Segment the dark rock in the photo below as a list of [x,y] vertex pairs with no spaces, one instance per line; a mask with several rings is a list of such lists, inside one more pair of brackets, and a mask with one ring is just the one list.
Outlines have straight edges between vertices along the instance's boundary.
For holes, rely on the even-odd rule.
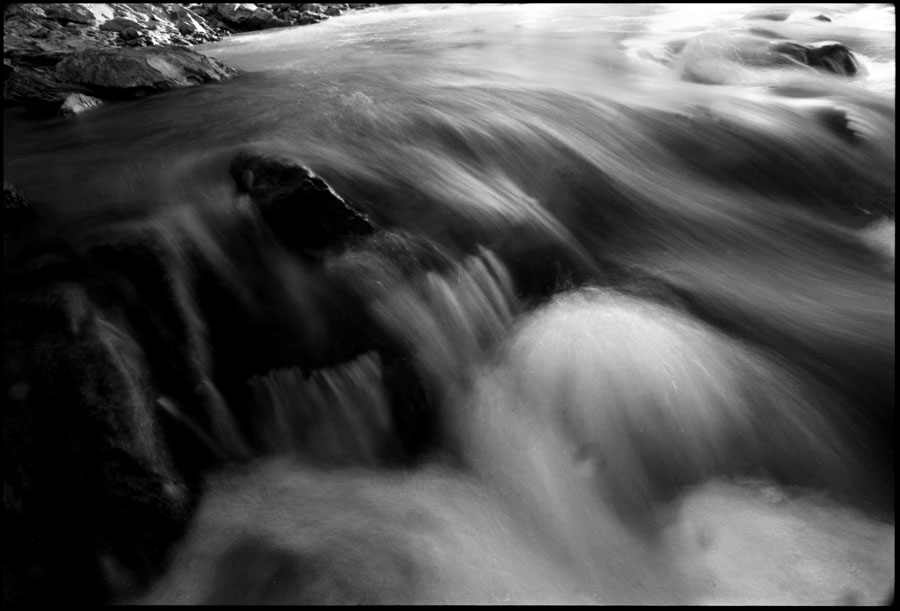
[[148,391],[150,383],[142,352],[121,322],[100,312],[81,284],[63,280],[33,289],[19,287],[11,294],[4,290],[4,387],[8,391],[4,405],[4,523],[5,527],[4,600],[6,604],[64,604],[73,598],[98,603],[109,602],[112,592],[104,575],[111,564],[136,587],[152,579],[169,546],[179,537],[187,521],[189,498],[180,478],[171,470]]
[[34,42],[25,43],[21,46],[14,46],[17,41],[8,43],[8,45],[5,49],[4,57],[10,59],[17,65],[21,66],[25,65],[38,66],[54,66],[60,60],[71,53],[72,49],[47,41],[39,40]]
[[63,102],[59,111],[62,116],[72,116],[89,110],[103,104],[102,100],[88,95],[76,93],[72,93],[67,96]]
[[236,75],[237,71],[201,54],[185,49],[151,47],[143,49],[100,49],[75,53],[60,62],[56,68],[56,75],[61,80],[86,86],[108,97],[132,97],[205,82],[220,81]]
[[38,116],[51,116],[57,113],[61,105],[68,95],[72,93],[91,93],[88,88],[61,82],[55,75],[53,69],[41,68],[34,68],[26,69],[22,67],[5,64],[4,99],[5,104],[22,103],[31,112]]
[[861,66],[852,51],[845,44],[829,41],[807,45],[807,57],[808,65],[839,75],[854,76],[861,72]]
[[46,11],[39,4],[25,3],[9,3],[4,5],[4,20],[10,20],[13,18],[22,16],[39,18],[43,19],[47,17]]
[[4,194],[3,215],[2,217],[4,234],[14,231],[35,218],[35,214],[33,209],[23,194],[12,184],[4,180],[3,186]]
[[777,52],[808,66],[843,76],[853,76],[858,74],[860,70],[860,65],[851,50],[840,42],[825,42],[809,44],[802,44],[789,41],[780,41],[775,43],[773,49]]
[[128,41],[135,40],[141,36],[137,29],[130,27],[126,27],[120,31],[120,36],[123,40]]
[[233,162],[230,169],[239,191],[247,192],[267,224],[284,242],[298,252],[318,258],[324,250],[343,244],[351,237],[370,234],[374,229],[366,215],[353,207],[340,196],[323,180],[308,168],[289,160],[242,152]]
[[275,16],[275,14],[266,9],[260,8],[253,12],[254,13],[241,24],[244,29],[251,30],[258,30],[289,26],[290,23]]
[[118,18],[111,19],[103,23],[98,28],[103,31],[121,32],[128,28],[139,29],[142,27],[139,23],[131,19],[116,17]]
[[150,46],[147,37],[140,36],[128,40],[124,40],[124,46],[133,48]]
[[746,15],[746,18],[750,19],[754,19],[774,21],[785,21],[790,16],[791,12],[786,9],[774,9],[768,10],[764,9]]

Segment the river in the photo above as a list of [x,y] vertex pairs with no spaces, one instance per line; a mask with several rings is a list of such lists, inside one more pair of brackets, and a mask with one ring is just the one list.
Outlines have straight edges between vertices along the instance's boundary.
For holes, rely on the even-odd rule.
[[[26,120],[14,110],[4,110],[4,176],[32,197],[45,231],[78,249],[149,228],[193,245],[221,272],[244,281],[276,356],[247,366],[258,403],[315,402],[285,368],[322,369],[341,409],[353,412],[355,400],[385,411],[364,345],[342,348],[341,320],[316,271],[283,255],[277,273],[254,268],[224,230],[249,206],[228,171],[239,151],[277,155],[312,168],[378,227],[405,232],[446,252],[451,270],[401,282],[365,255],[337,254],[324,268],[357,284],[373,283],[366,318],[410,350],[419,377],[439,408],[444,448],[405,471],[338,472],[272,463],[217,485],[171,571],[147,600],[167,602],[547,602],[816,604],[883,601],[893,590],[895,15],[891,5],[436,4],[387,6],[352,13],[314,25],[239,35],[195,49],[243,70],[232,80],[105,106],[72,119]],[[852,79],[796,65],[733,61],[747,35],[806,44],[837,40],[853,50],[862,68]],[[689,66],[719,83],[685,81],[680,53],[690,39],[713,33]],[[305,585],[267,588],[258,582],[300,574]],[[355,444],[376,424],[350,415]],[[229,401],[241,394],[222,373],[215,379]],[[234,544],[238,522],[255,535],[250,544]],[[719,479],[737,476],[776,481],[775,487]],[[324,370],[361,354],[363,360],[345,370]],[[310,508],[285,518],[286,508],[305,503]],[[267,485],[285,490],[271,505]],[[802,486],[805,493],[779,491],[777,485]],[[279,432],[255,433],[264,446]],[[263,276],[284,283],[259,288]],[[261,339],[248,354],[266,352]]]

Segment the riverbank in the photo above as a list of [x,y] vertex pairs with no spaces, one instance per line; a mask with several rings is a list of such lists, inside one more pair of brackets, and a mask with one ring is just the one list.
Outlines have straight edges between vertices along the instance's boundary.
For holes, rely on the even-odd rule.
[[193,4],[163,3],[122,4],[69,3],[49,4],[23,3],[4,5],[4,107],[24,106],[32,116],[75,115],[98,106],[107,100],[138,97],[159,91],[229,78],[237,74],[236,70],[192,51],[191,45],[213,42],[235,33],[312,24],[349,11],[367,8],[374,4],[211,3]]

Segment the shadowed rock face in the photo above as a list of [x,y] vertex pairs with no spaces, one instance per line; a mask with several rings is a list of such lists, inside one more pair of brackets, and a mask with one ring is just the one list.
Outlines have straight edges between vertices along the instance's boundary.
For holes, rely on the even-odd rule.
[[[352,8],[364,8],[368,5],[215,4],[193,5],[193,9],[173,3],[133,4],[65,3],[49,4],[18,3],[4,5],[4,101],[6,105],[24,104],[29,111],[39,116],[54,116],[71,93],[116,98],[139,95],[186,85],[218,80],[234,75],[233,71],[205,58],[178,54],[171,49],[216,41],[234,31],[250,31],[314,23]],[[100,49],[129,50],[149,47],[157,50],[144,56],[127,53],[92,54]],[[61,73],[52,69],[60,60],[81,52],[87,55],[71,60]],[[71,115],[67,108],[62,115]]]
[[806,45],[786,41],[777,43],[772,47],[778,52],[793,58],[805,65],[838,75],[847,76],[856,76],[860,71],[860,66],[853,53],[846,45],[835,42],[825,42]]
[[118,97],[128,97],[202,83],[220,81],[235,75],[237,71],[203,55],[186,49],[174,48],[143,48],[139,49],[103,49],[83,51],[64,58],[56,67],[56,76],[64,82],[77,84]]
[[291,161],[266,156],[243,153],[238,156],[231,165],[231,172],[239,191],[248,193],[266,223],[286,244],[296,251],[313,256],[349,237],[366,235],[373,231],[373,226],[367,217],[348,203],[310,169]]
[[4,189],[3,214],[2,218],[4,234],[9,232],[14,231],[35,217],[34,211],[22,193],[13,185],[4,180],[3,191]]
[[[46,61],[43,56],[25,57],[18,64],[5,64],[4,99],[9,103],[23,102],[30,111],[41,116],[52,115],[56,113],[73,114],[99,104],[99,99],[85,105],[84,100],[93,98],[112,99],[132,98],[163,91],[210,82],[218,82],[237,75],[237,70],[198,53],[182,48],[147,47],[131,49],[88,49],[63,55]],[[31,65],[22,64],[24,60],[38,62]]]
[[[429,254],[440,264],[440,253],[420,253],[412,239],[388,235],[361,237],[373,227],[317,176],[305,168],[258,160],[249,164],[259,178],[245,184],[256,196],[261,212],[281,233],[242,215],[220,236],[235,270],[174,231],[149,224],[118,231],[85,245],[36,248],[33,259],[25,252],[5,275],[3,323],[6,402],[4,435],[6,556],[4,601],[11,603],[61,603],[73,597],[99,603],[134,594],[157,577],[170,545],[181,536],[205,473],[223,464],[243,461],[266,447],[248,382],[256,375],[263,386],[287,376],[301,386],[321,384],[309,372],[347,362],[361,354],[375,354],[385,393],[373,415],[388,423],[383,442],[363,444],[364,456],[394,463],[415,455],[430,442],[433,431],[408,353],[372,331],[363,303],[377,297],[359,281],[370,272],[359,261],[380,261],[382,278],[400,278],[421,268],[420,259]],[[33,217],[29,202],[13,185],[4,185],[4,229]],[[333,447],[312,436],[307,450],[320,462],[336,455]],[[360,260],[339,254],[349,238],[359,239]],[[311,261],[288,254],[275,235],[294,248],[317,257]],[[336,376],[357,377],[361,367],[340,369]],[[279,213],[277,206],[297,206],[300,212]],[[321,264],[327,253],[338,265]],[[356,419],[349,403],[346,418]]]
[[49,285],[5,287],[4,296],[4,476],[4,603],[58,603],[75,593],[85,601],[104,602],[111,581],[126,592],[152,578],[169,545],[179,537],[187,519],[190,499],[180,477],[174,472],[151,399],[153,392],[143,351],[129,334],[126,323],[111,313],[101,312],[80,283],[62,279]]

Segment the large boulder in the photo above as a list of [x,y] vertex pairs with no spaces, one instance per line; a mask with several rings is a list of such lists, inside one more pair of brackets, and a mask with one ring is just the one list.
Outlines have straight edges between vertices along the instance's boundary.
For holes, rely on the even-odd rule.
[[[85,99],[71,96],[91,96],[97,98],[124,97],[196,83],[219,80],[235,72],[199,55],[186,55],[177,51],[160,51],[158,55],[136,56],[132,50],[123,51],[119,57],[95,51],[112,47],[181,46],[216,41],[220,36],[204,19],[186,7],[174,4],[17,4],[4,6],[4,105],[24,105],[29,112],[40,117],[68,114],[86,107]],[[69,105],[62,108],[68,97]]]
[[683,80],[705,84],[758,84],[770,80],[772,75],[811,69],[850,77],[861,74],[862,68],[851,50],[841,43],[828,41],[813,43],[802,43],[776,38],[769,32],[761,30],[752,30],[747,33],[704,33],[689,40],[674,61],[673,66]]
[[51,116],[57,113],[61,105],[68,95],[75,93],[89,94],[91,92],[85,87],[68,85],[56,78],[52,68],[38,67],[28,67],[5,63],[4,94],[4,104],[23,103],[28,111],[43,116]]
[[61,61],[56,67],[56,76],[63,81],[88,87],[109,97],[132,97],[207,82],[224,80],[237,74],[236,70],[205,56],[187,49],[150,47],[138,49],[98,49],[75,53]]
[[92,11],[77,3],[59,3],[57,4],[48,4],[43,7],[46,16],[59,22],[64,24],[71,23],[87,25],[91,25],[96,22],[96,18]]
[[177,539],[188,518],[189,497],[180,477],[174,473],[156,418],[145,357],[121,320],[100,311],[83,286],[69,278],[30,287],[32,280],[5,287],[3,316],[4,358],[4,543],[4,603],[63,605],[73,598],[99,605],[152,579],[170,544]]
[[291,160],[249,153],[242,153],[234,159],[230,169],[239,191],[248,193],[263,219],[284,242],[298,252],[318,258],[326,250],[345,243],[349,238],[370,234],[374,227],[365,214],[351,205],[312,170]]

